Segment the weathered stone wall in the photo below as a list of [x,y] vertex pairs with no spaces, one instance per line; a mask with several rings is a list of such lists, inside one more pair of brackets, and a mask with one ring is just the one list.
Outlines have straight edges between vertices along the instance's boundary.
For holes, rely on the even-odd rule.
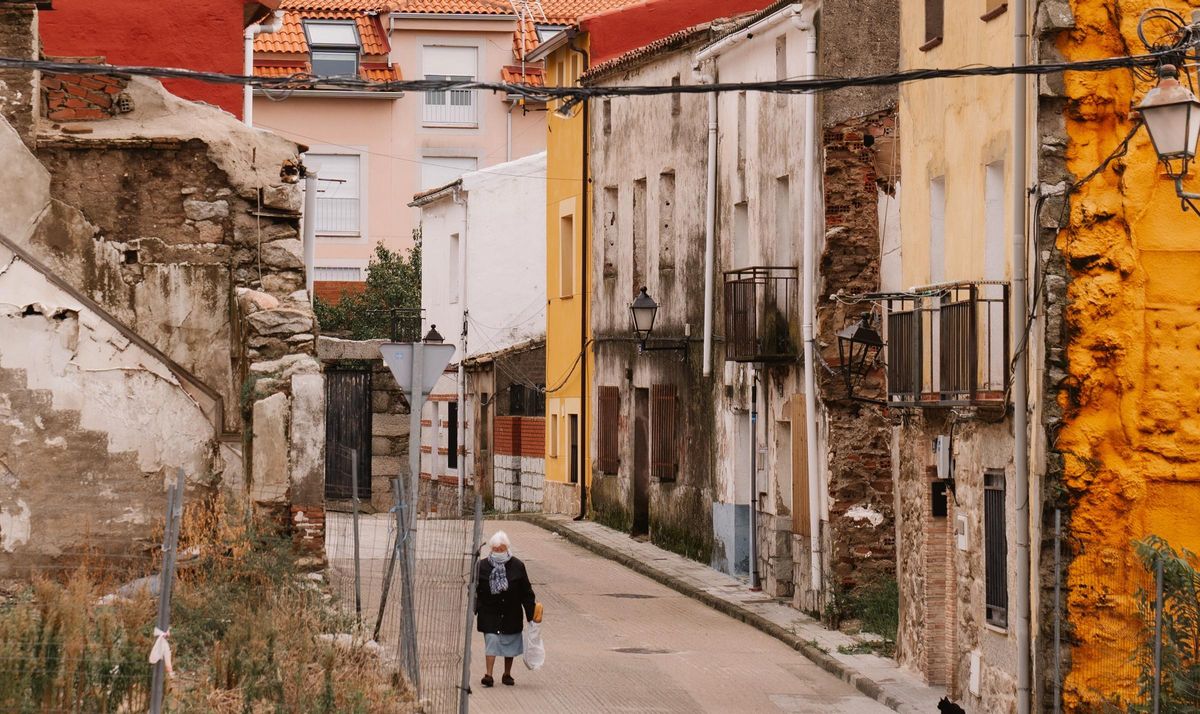
[[[186,103],[162,92],[157,84],[135,79],[128,87],[137,108],[133,113],[91,124],[94,132],[78,136],[43,127],[38,139],[38,155],[51,174],[51,218],[24,246],[63,277],[224,396],[227,427],[232,430],[241,422],[238,399],[245,373],[232,299],[235,287],[253,288],[282,301],[304,287],[301,243],[298,231],[299,194],[291,176],[282,173],[297,160],[296,145],[248,128],[214,108]],[[268,359],[312,349],[311,310],[292,325],[264,325],[248,348]],[[191,117],[195,124],[179,126],[182,117]],[[242,151],[257,155],[252,166]],[[306,320],[309,329],[290,330]]]
[[[837,333],[862,313],[871,311],[872,303],[848,305],[833,299],[837,293],[851,294],[873,292],[878,288],[881,238],[878,208],[882,194],[895,191],[895,181],[877,172],[877,147],[897,138],[895,108],[888,108],[849,118],[823,128],[825,233],[820,265],[817,311],[817,332],[825,363],[839,364]],[[826,418],[829,502],[829,539],[832,550],[826,568],[835,586],[848,593],[863,585],[876,585],[894,575],[896,556],[890,434],[891,426],[880,407],[848,400],[842,375],[819,370],[819,390]],[[886,392],[883,370],[876,368],[856,385],[856,396],[879,400]]]
[[[618,475],[602,474],[593,466],[590,502],[595,520],[626,531],[632,526],[636,395],[657,385],[675,385],[679,465],[674,480],[649,480],[649,537],[656,544],[708,563],[712,553],[713,459],[713,449],[688,448],[687,444],[713,444],[715,409],[712,382],[701,378],[699,335],[703,321],[704,154],[695,150],[706,142],[705,99],[699,95],[648,98],[643,101],[612,100],[607,121],[593,120],[590,147],[595,190],[591,220],[596,235],[588,261],[593,289],[591,317],[595,360],[589,404],[596,404],[597,386],[617,386],[620,391],[620,463]],[[697,37],[693,45],[657,55],[644,64],[591,80],[600,84],[693,84],[696,80],[691,68],[693,50],[708,37]],[[631,338],[627,306],[643,285],[660,305],[651,346],[664,346],[662,340],[681,341],[689,330],[694,340],[685,363],[682,352],[666,351],[639,353]],[[597,433],[594,419],[589,442],[594,456]],[[547,502],[552,498],[547,482]]]
[[[17,69],[1,69],[0,74],[0,115],[17,133],[28,147],[33,148],[36,129],[36,116],[38,72]],[[19,58],[34,58],[38,56],[37,10],[34,2],[0,2],[0,56]]]

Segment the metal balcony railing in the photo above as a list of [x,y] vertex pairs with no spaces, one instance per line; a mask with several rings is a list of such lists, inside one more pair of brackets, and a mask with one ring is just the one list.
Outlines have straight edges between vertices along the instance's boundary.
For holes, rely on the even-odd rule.
[[744,362],[774,362],[793,361],[798,357],[799,329],[796,323],[798,282],[797,269],[793,267],[759,266],[724,272],[725,345],[727,361]]
[[360,232],[360,198],[338,198],[319,196],[317,202],[316,230],[319,235],[338,236],[358,236]]
[[889,404],[917,406],[958,406],[1003,404],[1007,397],[1010,351],[1009,284],[998,280],[941,284],[917,289],[910,294],[886,299],[886,344]]
[[426,92],[423,113],[423,124],[429,126],[457,126],[474,127],[478,125],[477,97],[475,90],[450,90],[446,91]]

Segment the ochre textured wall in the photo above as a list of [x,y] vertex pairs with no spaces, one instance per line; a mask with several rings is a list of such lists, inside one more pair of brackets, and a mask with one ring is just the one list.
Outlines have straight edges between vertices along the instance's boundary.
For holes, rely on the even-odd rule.
[[[1066,310],[1069,374],[1057,398],[1065,416],[1057,444],[1063,458],[1062,482],[1070,496],[1070,534],[1076,546],[1067,579],[1069,618],[1075,641],[1065,691],[1067,710],[1089,710],[1087,691],[1095,687],[1112,694],[1137,692],[1128,646],[1137,639],[1135,592],[1144,573],[1130,542],[1155,533],[1176,546],[1200,552],[1200,487],[1200,360],[1196,359],[1200,338],[1200,217],[1181,210],[1171,182],[1162,176],[1145,130],[1137,132],[1127,155],[1090,181],[1070,201],[1070,226],[1059,235],[1057,247],[1070,271]],[[1068,74],[1065,78],[1068,169],[1083,177],[1104,161],[1132,128],[1129,112],[1150,87],[1123,70],[1100,74]],[[1072,1],[1076,26],[1058,36],[1058,48],[1069,61],[1143,52],[1136,34],[1137,17],[1147,6],[1165,4],[1188,16],[1187,2]]]

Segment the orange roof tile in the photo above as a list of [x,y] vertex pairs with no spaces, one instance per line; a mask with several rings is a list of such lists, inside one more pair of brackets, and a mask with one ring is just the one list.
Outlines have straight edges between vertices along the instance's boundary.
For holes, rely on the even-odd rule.
[[[307,62],[298,62],[294,64],[286,64],[282,63],[267,65],[255,65],[255,76],[267,78],[285,78],[297,74],[311,74],[311,65]],[[399,65],[363,64],[359,68],[359,77],[370,82],[384,82],[399,81],[402,77]]]
[[516,15],[513,7],[505,0],[397,0],[394,10],[398,12],[411,13],[455,14]]
[[523,78],[521,66],[504,66],[501,70],[501,78],[503,82],[508,83],[524,84],[531,86],[545,86],[545,80],[543,72],[541,68],[530,66],[526,66]]
[[281,0],[280,9],[287,10],[309,10],[355,12],[388,12],[397,4],[397,0]]
[[378,16],[343,10],[332,11],[320,10],[293,10],[285,13],[282,27],[277,33],[262,33],[256,37],[254,48],[256,52],[299,54],[307,54],[309,50],[302,22],[306,19],[354,19],[357,26],[364,54],[375,55],[389,54],[390,48],[386,35]]

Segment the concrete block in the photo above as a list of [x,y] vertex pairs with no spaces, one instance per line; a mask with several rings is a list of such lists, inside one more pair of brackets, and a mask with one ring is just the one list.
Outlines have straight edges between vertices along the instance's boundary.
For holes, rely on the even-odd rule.
[[290,439],[291,445],[291,469],[292,503],[307,505],[324,503],[324,477],[325,411],[324,377],[319,374],[296,374],[291,379],[291,390],[292,394]]
[[286,395],[276,394],[254,403],[252,415],[253,421],[252,470],[251,498],[257,502],[280,502],[286,500],[289,484],[288,442],[287,433],[289,404]]

